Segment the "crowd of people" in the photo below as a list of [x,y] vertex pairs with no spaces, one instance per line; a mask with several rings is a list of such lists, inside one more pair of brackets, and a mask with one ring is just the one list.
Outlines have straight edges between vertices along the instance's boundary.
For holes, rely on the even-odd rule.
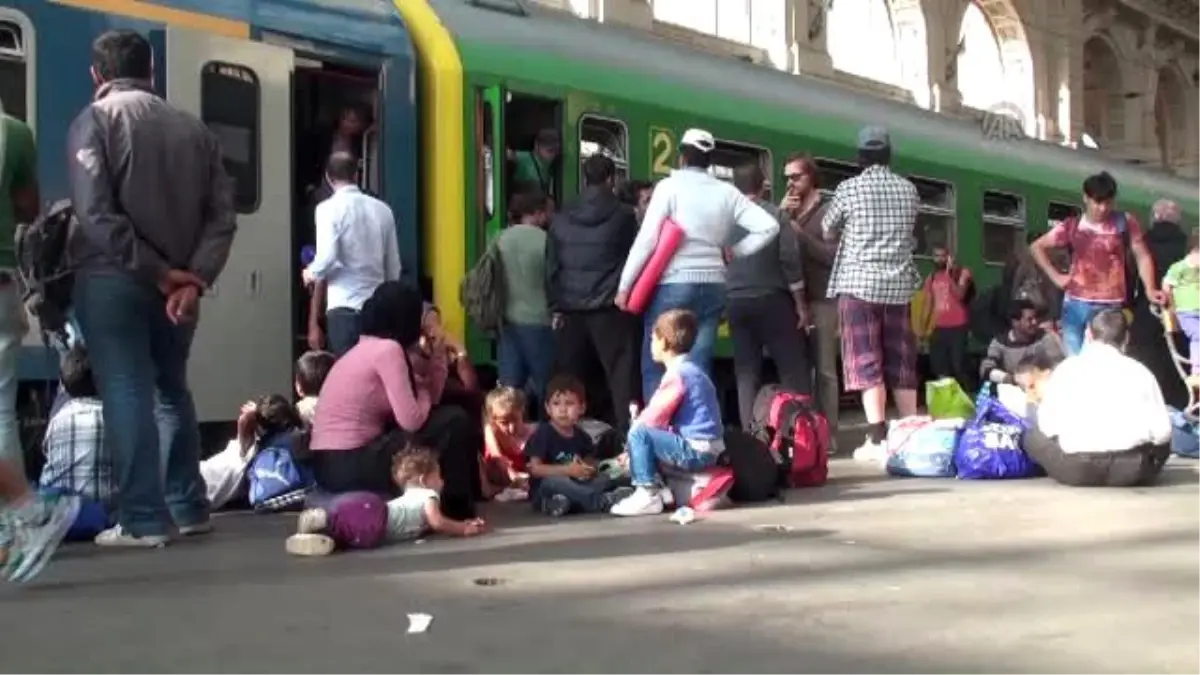
[[[326,195],[315,208],[316,251],[301,273],[326,321],[296,365],[295,397],[274,393],[243,407],[228,453],[201,463],[195,412],[186,380],[188,351],[202,297],[223,270],[237,225],[216,139],[198,120],[154,93],[152,48],[136,31],[114,31],[100,36],[93,48],[96,96],[72,124],[68,139],[71,195],[79,225],[73,240],[75,339],[63,347],[62,394],[45,435],[47,466],[36,488],[22,477],[14,425],[1,422],[0,495],[7,505],[0,528],[8,578],[32,578],[84,514],[101,514],[94,541],[103,546],[162,547],[172,537],[211,533],[210,510],[246,488],[243,476],[254,459],[272,452],[302,484],[304,508],[286,550],[308,556],[440,533],[470,537],[488,531],[477,506],[487,499],[526,500],[549,517],[592,511],[627,517],[662,513],[674,500],[661,478],[665,469],[690,473],[711,471],[726,450],[726,421],[710,371],[720,323],[729,320],[741,425],[749,425],[768,355],[785,390],[816,397],[818,411],[837,427],[839,383],[860,394],[868,425],[857,458],[886,457],[888,391],[901,418],[918,415],[919,340],[912,321],[913,297],[927,294],[931,360],[937,374],[969,380],[966,348],[974,281],[944,247],[935,253],[936,272],[923,280],[913,258],[919,196],[913,183],[891,169],[893,146],[886,128],[867,126],[856,137],[860,171],[823,200],[816,163],[803,152],[785,158],[786,194],[777,205],[766,200],[767,166],[743,165],[727,183],[710,172],[715,139],[703,129],[690,129],[681,137],[678,170],[656,183],[618,183],[615,162],[601,153],[583,161],[581,193],[558,204],[551,198],[558,136],[551,130],[538,134],[533,152],[512,153],[516,189],[510,200],[510,225],[497,237],[504,305],[498,336],[498,387],[484,392],[465,345],[444,330],[438,309],[402,276],[393,215],[386,203],[358,189],[353,151],[335,146],[325,164]],[[1056,480],[1075,485],[1144,485],[1162,468],[1170,425],[1160,386],[1144,365],[1124,353],[1133,328],[1123,309],[1137,297],[1173,310],[1197,357],[1199,255],[1193,230],[1188,250],[1158,262],[1134,216],[1117,207],[1117,182],[1103,172],[1083,182],[1083,214],[1057,224],[1029,246],[1032,285],[1013,275],[1002,284],[1004,324],[994,332],[978,375],[982,382],[1021,385],[1031,402],[1029,452]],[[19,120],[4,117],[5,161],[0,228],[38,217],[31,138]],[[0,275],[0,289],[14,306],[3,339],[21,335],[14,279]],[[601,365],[608,401],[589,400],[587,362]],[[0,376],[0,408],[11,414],[14,371]],[[1060,312],[1037,288],[1048,285],[1065,293]],[[1178,207],[1163,201],[1155,212],[1179,223]],[[112,161],[136,143],[141,162]],[[1065,269],[1049,255],[1054,249],[1070,251]],[[606,418],[600,435],[589,413]]]

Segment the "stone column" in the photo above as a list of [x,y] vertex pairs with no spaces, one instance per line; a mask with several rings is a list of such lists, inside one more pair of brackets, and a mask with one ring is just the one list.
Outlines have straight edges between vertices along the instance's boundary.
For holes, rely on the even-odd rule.
[[926,22],[928,69],[930,87],[935,92],[932,98],[933,111],[952,115],[960,113],[962,106],[962,97],[958,89],[957,52],[958,37],[966,4],[961,0],[927,0],[923,3]]
[[[833,66],[827,47],[827,35],[828,15],[836,3],[848,3],[859,2],[863,0],[787,0],[787,26],[785,31],[789,52],[789,73],[804,73],[827,78],[833,76]],[[839,7],[840,11],[847,11],[847,7]]]

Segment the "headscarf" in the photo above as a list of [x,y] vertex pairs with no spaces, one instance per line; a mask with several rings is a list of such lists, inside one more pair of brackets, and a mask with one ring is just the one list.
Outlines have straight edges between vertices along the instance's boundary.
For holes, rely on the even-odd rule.
[[387,281],[380,285],[364,304],[360,312],[361,334],[378,338],[394,340],[406,349],[416,344],[420,338],[423,313],[423,299],[418,289],[409,283],[401,281]]

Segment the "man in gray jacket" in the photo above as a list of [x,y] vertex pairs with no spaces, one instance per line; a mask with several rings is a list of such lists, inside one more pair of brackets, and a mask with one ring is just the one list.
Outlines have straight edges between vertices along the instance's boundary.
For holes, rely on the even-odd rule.
[[149,42],[135,31],[108,31],[93,42],[91,75],[97,87],[94,99],[71,124],[67,140],[70,193],[80,224],[70,246],[76,270],[73,309],[89,352],[103,405],[105,436],[118,478],[117,525],[96,537],[100,545],[156,547],[166,544],[172,522],[183,536],[211,532],[204,485],[199,470],[199,432],[194,403],[187,382],[187,364],[201,294],[216,280],[228,259],[236,228],[231,188],[216,138],[198,118],[175,107],[152,90],[153,56]]

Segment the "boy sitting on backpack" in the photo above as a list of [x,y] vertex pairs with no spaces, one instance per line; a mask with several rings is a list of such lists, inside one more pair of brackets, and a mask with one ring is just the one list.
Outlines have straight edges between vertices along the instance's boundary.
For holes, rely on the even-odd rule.
[[664,495],[656,477],[659,462],[697,473],[714,466],[725,448],[719,401],[714,385],[706,373],[686,358],[696,341],[698,326],[695,314],[686,310],[670,310],[659,316],[652,329],[651,354],[654,361],[663,364],[666,372],[657,390],[630,429],[627,442],[628,462],[635,490],[633,494],[614,505],[609,513],[620,516],[655,515],[664,511]]

